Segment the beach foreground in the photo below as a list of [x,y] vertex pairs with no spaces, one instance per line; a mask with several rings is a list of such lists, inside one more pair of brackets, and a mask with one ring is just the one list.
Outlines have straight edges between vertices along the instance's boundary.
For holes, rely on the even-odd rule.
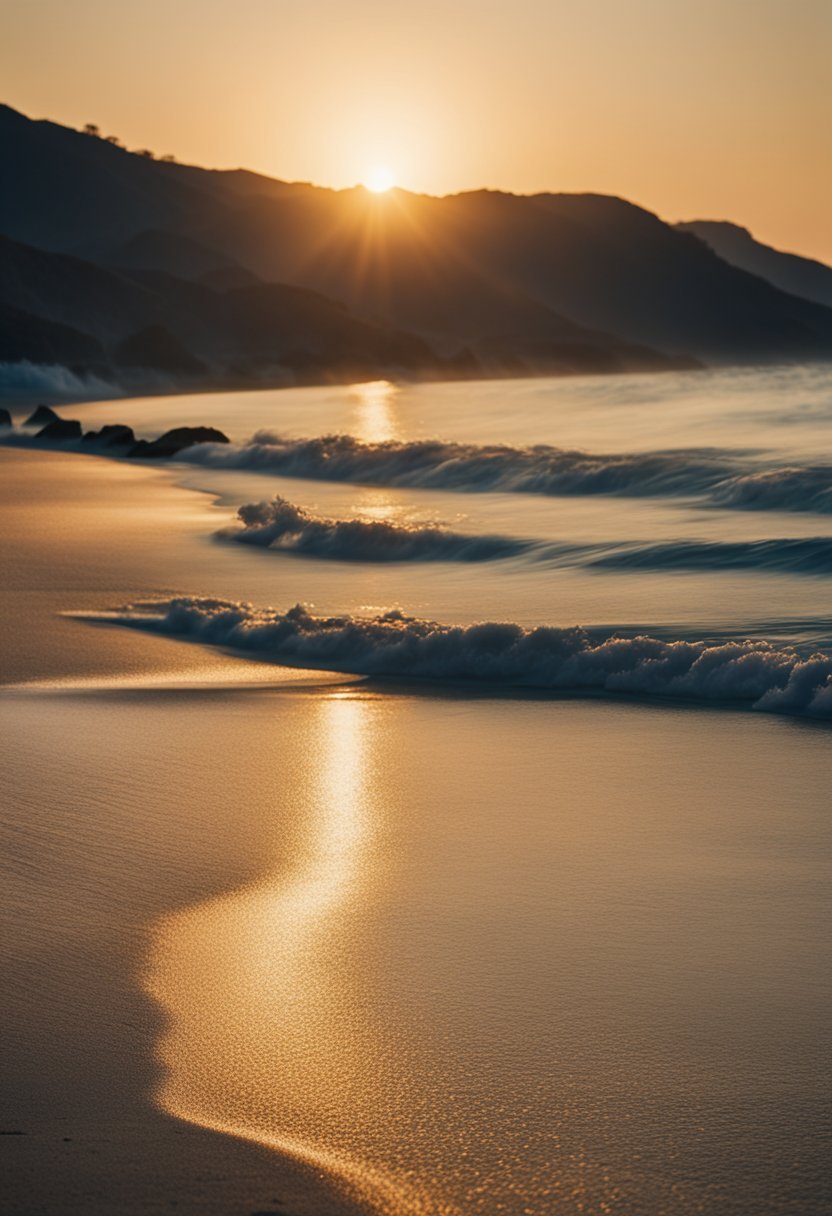
[[[172,797],[161,807],[140,809],[141,794],[122,799],[137,773],[123,745],[117,750],[83,715],[79,732],[69,729],[77,708],[96,699],[56,696],[56,688],[123,687],[242,679],[241,664],[162,643],[148,647],[100,630],[91,645],[88,628],[58,613],[154,585],[160,568],[182,559],[181,540],[203,515],[203,497],[166,488],[160,474],[45,454],[0,452],[2,509],[6,525],[1,541],[4,582],[0,603],[3,684],[44,681],[54,694],[1,694],[3,770],[10,775],[2,827],[4,863],[3,1062],[0,1120],[4,1213],[170,1212],[211,1213],[270,1211],[310,1213],[360,1210],[318,1170],[255,1145],[171,1118],[150,1099],[159,1078],[154,1046],[166,1019],[138,983],[150,928],[161,915],[258,871],[258,859],[242,841],[232,854],[228,825],[216,844],[216,823],[200,821]],[[115,782],[98,800],[86,780],[98,772]],[[146,789],[165,780],[163,769],[147,754]]]
[[[825,874],[829,843],[826,728],[737,712],[383,686],[245,662],[182,643],[57,617],[56,612],[104,609],[136,597],[209,591],[209,570],[194,535],[207,530],[208,499],[177,489],[166,475],[78,457],[2,453],[11,522],[1,540],[10,581],[3,597],[8,687],[0,696],[6,787],[4,859],[7,937],[2,1147],[8,1214],[132,1211],[466,1213],[822,1213],[828,1204],[821,1133],[828,1119],[828,1075],[819,1049],[830,1006]],[[123,516],[116,534],[105,521],[114,498]]]

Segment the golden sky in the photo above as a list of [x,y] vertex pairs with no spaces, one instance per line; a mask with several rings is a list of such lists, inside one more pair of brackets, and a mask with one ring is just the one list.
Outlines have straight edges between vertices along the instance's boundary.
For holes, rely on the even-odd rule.
[[250,167],[281,178],[341,187],[360,182],[374,165],[389,166],[401,186],[422,192],[446,193],[486,186],[520,192],[613,192],[652,209],[668,220],[723,217],[749,226],[756,236],[781,248],[832,260],[832,0],[386,0],[0,0],[0,99],[31,115],[75,125],[93,121],[128,144],[213,167]]

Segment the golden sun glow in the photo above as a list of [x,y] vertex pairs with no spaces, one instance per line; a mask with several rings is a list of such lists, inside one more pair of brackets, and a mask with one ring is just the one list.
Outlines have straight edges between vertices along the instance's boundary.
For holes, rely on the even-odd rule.
[[367,189],[374,193],[384,193],[390,190],[395,184],[395,177],[392,171],[388,167],[379,165],[372,168],[367,174],[364,180],[364,184]]

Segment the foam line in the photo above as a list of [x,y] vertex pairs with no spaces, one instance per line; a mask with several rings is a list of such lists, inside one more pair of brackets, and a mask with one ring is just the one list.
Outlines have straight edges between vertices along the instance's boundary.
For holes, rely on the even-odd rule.
[[624,693],[663,698],[687,698],[709,703],[741,702],[757,710],[832,719],[832,656],[821,653],[805,655],[792,648],[754,640],[694,641],[612,635],[598,638],[582,628],[539,627],[527,629],[512,623],[445,625],[404,615],[396,610],[373,616],[314,616],[300,604],[284,612],[239,602],[200,598],[180,598],[137,604],[112,614],[90,614],[89,619],[104,619],[131,627],[240,651],[286,664],[371,676],[483,682],[538,689]]

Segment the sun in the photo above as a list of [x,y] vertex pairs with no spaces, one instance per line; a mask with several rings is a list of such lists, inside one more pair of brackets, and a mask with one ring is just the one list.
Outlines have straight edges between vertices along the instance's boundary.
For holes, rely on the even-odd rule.
[[374,193],[384,193],[390,190],[395,184],[395,175],[388,167],[379,165],[372,168],[367,174],[364,180],[364,184],[366,189]]

